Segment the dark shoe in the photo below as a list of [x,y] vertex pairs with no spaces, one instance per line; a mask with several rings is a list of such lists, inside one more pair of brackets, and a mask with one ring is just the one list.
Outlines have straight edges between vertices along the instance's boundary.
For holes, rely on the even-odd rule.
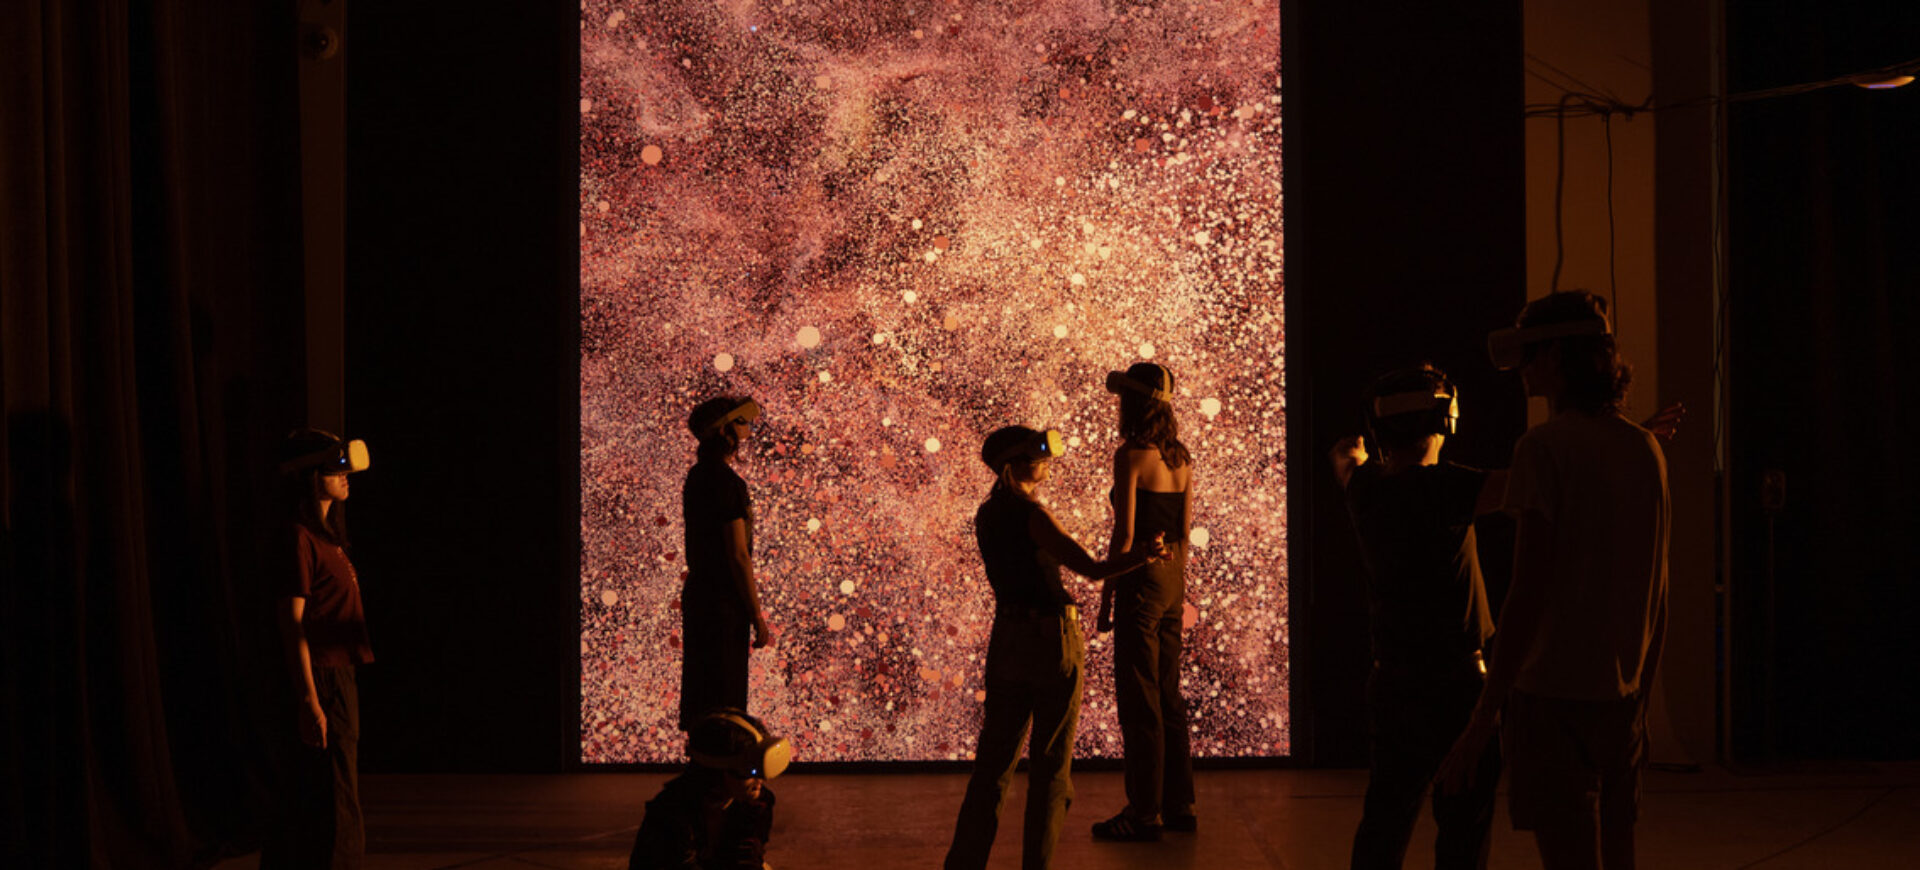
[[1108,820],[1092,824],[1093,838],[1119,842],[1146,842],[1159,841],[1162,836],[1162,825],[1139,821],[1122,812]]
[[1197,817],[1191,813],[1183,815],[1164,815],[1164,828],[1169,831],[1182,832],[1195,832],[1197,828]]

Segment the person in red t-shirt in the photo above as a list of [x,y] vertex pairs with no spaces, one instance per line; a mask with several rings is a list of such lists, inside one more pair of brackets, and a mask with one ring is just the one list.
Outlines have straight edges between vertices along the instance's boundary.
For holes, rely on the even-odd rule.
[[343,503],[349,496],[348,474],[368,468],[366,445],[315,428],[291,432],[283,446],[280,472],[287,478],[294,515],[285,553],[276,610],[297,704],[298,742],[282,794],[282,824],[263,852],[261,868],[359,868],[364,851],[364,831],[357,784],[358,699],[354,668],[372,661],[357,575],[349,558]]

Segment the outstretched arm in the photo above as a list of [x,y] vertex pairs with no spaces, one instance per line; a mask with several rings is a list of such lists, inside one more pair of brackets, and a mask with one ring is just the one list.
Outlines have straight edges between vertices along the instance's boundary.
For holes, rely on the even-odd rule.
[[1337,481],[1343,489],[1347,486],[1355,470],[1369,460],[1363,436],[1350,436],[1339,441],[1329,452],[1329,458]]
[[1043,509],[1034,512],[1029,521],[1029,532],[1040,548],[1071,570],[1093,580],[1101,580],[1124,573],[1152,561],[1166,558],[1168,552],[1163,542],[1157,536],[1151,546],[1120,552],[1109,552],[1107,560],[1096,560],[1065,532],[1049,512]]

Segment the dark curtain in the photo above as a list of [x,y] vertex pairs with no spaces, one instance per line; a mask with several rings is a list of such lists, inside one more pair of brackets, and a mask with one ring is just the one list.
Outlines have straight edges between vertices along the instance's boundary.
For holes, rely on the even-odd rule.
[[[1878,93],[1844,85],[1813,93],[1737,104],[1729,108],[1731,460],[1728,515],[1731,525],[1732,754],[1740,761],[1920,758],[1919,648],[1910,637],[1920,613],[1920,465],[1913,445],[1920,418],[1912,350],[1920,327],[1920,162],[1920,85]],[[1882,0],[1797,0],[1785,3],[1737,1],[1728,5],[1729,85],[1735,92],[1822,80],[1920,56],[1920,4]]]
[[0,432],[0,688],[5,698],[0,720],[0,834],[6,867],[186,867],[258,841],[264,776],[261,734],[278,718],[265,702],[279,669],[257,546],[274,438],[298,423],[302,408],[297,123],[292,4],[189,0],[26,0],[0,13],[0,396],[6,421]]

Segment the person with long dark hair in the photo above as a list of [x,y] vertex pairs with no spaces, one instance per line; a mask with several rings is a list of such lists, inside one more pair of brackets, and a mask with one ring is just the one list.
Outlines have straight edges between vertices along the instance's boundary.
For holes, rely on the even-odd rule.
[[986,865],[997,831],[999,811],[1019,760],[1021,739],[1028,733],[1029,780],[1023,838],[1022,867],[1031,870],[1048,867],[1072,797],[1071,760],[1082,691],[1085,647],[1074,596],[1061,583],[1062,566],[1097,581],[1166,557],[1167,551],[1157,538],[1142,539],[1139,546],[1109,551],[1107,560],[1095,561],[1059,524],[1037,497],[1038,488],[1050,478],[1050,461],[1065,452],[1059,433],[1009,425],[985,437],[980,458],[995,475],[995,484],[975,515],[976,538],[996,603],[985,668],[985,709],[973,767],[944,866],[950,870],[978,870]]
[[1092,827],[1095,838],[1120,841],[1158,840],[1163,830],[1192,831],[1197,827],[1187,708],[1179,687],[1185,593],[1184,574],[1192,515],[1193,460],[1180,438],[1172,404],[1175,377],[1166,367],[1144,361],[1107,377],[1107,389],[1119,396],[1119,431],[1122,442],[1114,453],[1111,499],[1114,516],[1110,552],[1126,552],[1138,541],[1156,537],[1166,540],[1170,558],[1141,567],[1109,581],[1103,595],[1101,627],[1110,624],[1114,635],[1115,691],[1123,743],[1127,806],[1118,814]]
[[358,793],[357,750],[360,728],[356,667],[373,662],[357,573],[350,559],[344,505],[349,495],[348,474],[366,469],[371,464],[363,441],[346,441],[324,430],[307,428],[292,432],[284,442],[279,469],[288,487],[287,506],[292,517],[285,548],[277,617],[292,680],[299,745],[293,748],[282,798],[280,826],[263,851],[262,868],[356,868],[361,866],[365,841],[363,817]]
[[1518,520],[1514,569],[1484,690],[1440,771],[1444,786],[1454,791],[1470,780],[1487,737],[1498,728],[1510,773],[1510,812],[1516,829],[1533,831],[1545,868],[1632,868],[1641,771],[1647,760],[1646,710],[1665,639],[1670,508],[1665,459],[1656,434],[1620,415],[1631,373],[1617,350],[1603,297],[1576,291],[1551,294],[1526,305],[1515,326],[1490,335],[1489,349],[1500,368],[1519,368],[1528,395],[1546,398],[1550,418],[1527,431],[1515,446],[1503,507]]
[[748,487],[732,466],[761,411],[754,399],[723,395],[706,401],[691,410],[687,427],[698,440],[696,463],[688,470],[683,487],[683,519],[688,571],[681,594],[682,670],[679,727],[685,731],[707,713],[718,708],[747,710],[750,649],[768,646],[772,634],[762,609],[752,563],[753,513]]

